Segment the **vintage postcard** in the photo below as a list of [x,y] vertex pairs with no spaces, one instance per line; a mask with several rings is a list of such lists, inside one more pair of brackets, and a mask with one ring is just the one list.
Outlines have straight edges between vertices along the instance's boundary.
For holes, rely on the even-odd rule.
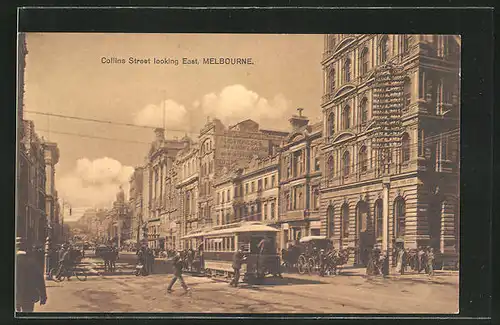
[[18,34],[18,122],[16,246],[16,311],[21,312],[79,312],[214,313],[409,314],[456,314],[459,309],[459,247],[460,75],[461,37],[454,35],[380,34],[154,34],[78,33],[22,33]]

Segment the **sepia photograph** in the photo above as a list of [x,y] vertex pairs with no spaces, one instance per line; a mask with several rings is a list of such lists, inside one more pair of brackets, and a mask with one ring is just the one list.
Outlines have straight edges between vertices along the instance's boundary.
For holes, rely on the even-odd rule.
[[398,34],[226,34],[41,33],[18,33],[15,312],[113,313],[294,314],[453,314],[459,313],[460,228],[460,123],[461,39],[459,35]]

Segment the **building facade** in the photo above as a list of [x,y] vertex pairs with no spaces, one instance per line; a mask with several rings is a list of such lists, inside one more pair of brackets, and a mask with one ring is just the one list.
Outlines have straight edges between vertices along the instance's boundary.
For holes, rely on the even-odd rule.
[[175,167],[177,178],[177,182],[172,182],[173,189],[178,196],[178,200],[175,200],[175,196],[169,198],[172,202],[172,206],[178,206],[180,215],[178,222],[180,231],[178,238],[178,247],[185,248],[195,248],[197,243],[180,241],[181,237],[198,228],[201,223],[200,216],[198,212],[199,169],[199,159],[198,155],[199,149],[198,144],[194,142],[187,136],[182,139],[184,143],[184,147],[177,155],[175,163]]
[[129,195],[129,206],[131,217],[131,230],[132,234],[131,239],[136,240],[138,244],[142,238],[144,233],[143,226],[143,217],[142,213],[143,197],[143,181],[144,167],[136,167],[132,175],[130,180]]
[[[161,128],[155,128],[155,140],[151,145],[144,168],[143,177],[143,195],[146,200],[143,203],[143,221],[147,222],[146,231],[148,241],[151,248],[165,248],[165,241],[167,236],[174,237],[172,232],[176,231],[177,221],[172,211],[168,211],[166,204],[167,202],[167,192],[166,188],[167,180],[171,179],[172,171],[176,155],[184,146],[183,142],[179,140],[169,140],[165,138],[165,131]],[[170,224],[166,226],[167,220],[170,220]]]
[[23,237],[28,245],[44,246],[47,234],[46,230],[47,224],[46,201],[46,179],[45,150],[43,141],[36,134],[34,125],[32,121],[23,120],[23,133],[19,143],[18,162],[18,178],[16,186],[18,191],[17,204],[17,237]]
[[459,92],[460,47],[455,36],[437,35],[331,34],[325,36],[325,50],[322,63],[325,78],[322,108],[324,120],[322,154],[324,158],[324,170],[320,192],[322,224],[321,233],[333,239],[336,247],[350,247],[356,250],[349,262],[365,265],[369,248],[378,243],[391,254],[396,239],[403,240],[406,247],[430,246],[444,259],[455,259],[458,253],[458,246]]
[[289,119],[291,127],[290,135],[285,140],[280,149],[281,160],[280,187],[280,216],[281,236],[280,248],[286,248],[288,242],[299,240],[302,237],[311,235],[316,236],[321,234],[320,207],[320,185],[322,172],[321,153],[323,122],[310,125],[308,118],[302,115],[302,109],[298,109],[299,114],[293,116]]
[[58,213],[57,202],[57,193],[55,183],[55,167],[59,160],[59,150],[56,143],[46,142],[44,146],[46,183],[45,196],[46,201],[45,205],[47,218],[48,235],[51,239],[52,243],[60,243],[61,226]]
[[259,158],[264,158],[274,154],[284,138],[289,134],[284,132],[261,129],[258,123],[252,120],[246,120],[226,128],[220,120],[216,119],[208,122],[200,132],[199,141],[199,160],[200,164],[199,175],[199,194],[198,207],[200,215],[204,225],[209,227],[217,224],[217,215],[213,212],[214,202],[214,183],[220,176],[225,166],[227,170],[231,170],[248,162],[255,156]]

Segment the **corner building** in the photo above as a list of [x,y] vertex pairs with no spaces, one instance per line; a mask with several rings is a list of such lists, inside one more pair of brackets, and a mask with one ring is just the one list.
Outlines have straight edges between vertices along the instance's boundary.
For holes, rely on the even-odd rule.
[[439,35],[330,34],[325,36],[325,50],[322,63],[324,75],[324,94],[322,98],[323,126],[323,141],[324,172],[322,177],[320,211],[322,222],[321,233],[333,239],[334,245],[341,248],[352,247],[356,253],[350,256],[350,264],[366,264],[370,248],[379,243],[392,257],[395,239],[403,240],[406,248],[416,248],[421,245],[433,247],[439,262],[454,264],[458,257],[459,225],[459,94],[460,40],[457,36]]

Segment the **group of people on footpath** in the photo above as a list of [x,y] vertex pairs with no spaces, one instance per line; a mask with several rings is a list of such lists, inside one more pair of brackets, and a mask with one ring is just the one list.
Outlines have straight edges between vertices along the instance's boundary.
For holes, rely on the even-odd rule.
[[54,276],[54,280],[59,281],[63,275],[66,275],[68,281],[70,281],[71,275],[71,271],[75,264],[79,262],[83,256],[82,251],[75,249],[69,244],[66,243],[61,245],[61,246],[56,252],[58,259],[57,272],[51,276]]
[[[401,245],[396,245],[393,252],[394,259],[393,260],[393,264],[396,274],[404,275],[409,269],[420,274],[423,271],[430,276],[434,276],[434,265],[435,257],[433,248],[420,246],[418,249],[406,249]],[[389,276],[389,259],[386,251],[383,252],[379,246],[376,246],[372,249],[366,270],[366,275],[378,275]]]

